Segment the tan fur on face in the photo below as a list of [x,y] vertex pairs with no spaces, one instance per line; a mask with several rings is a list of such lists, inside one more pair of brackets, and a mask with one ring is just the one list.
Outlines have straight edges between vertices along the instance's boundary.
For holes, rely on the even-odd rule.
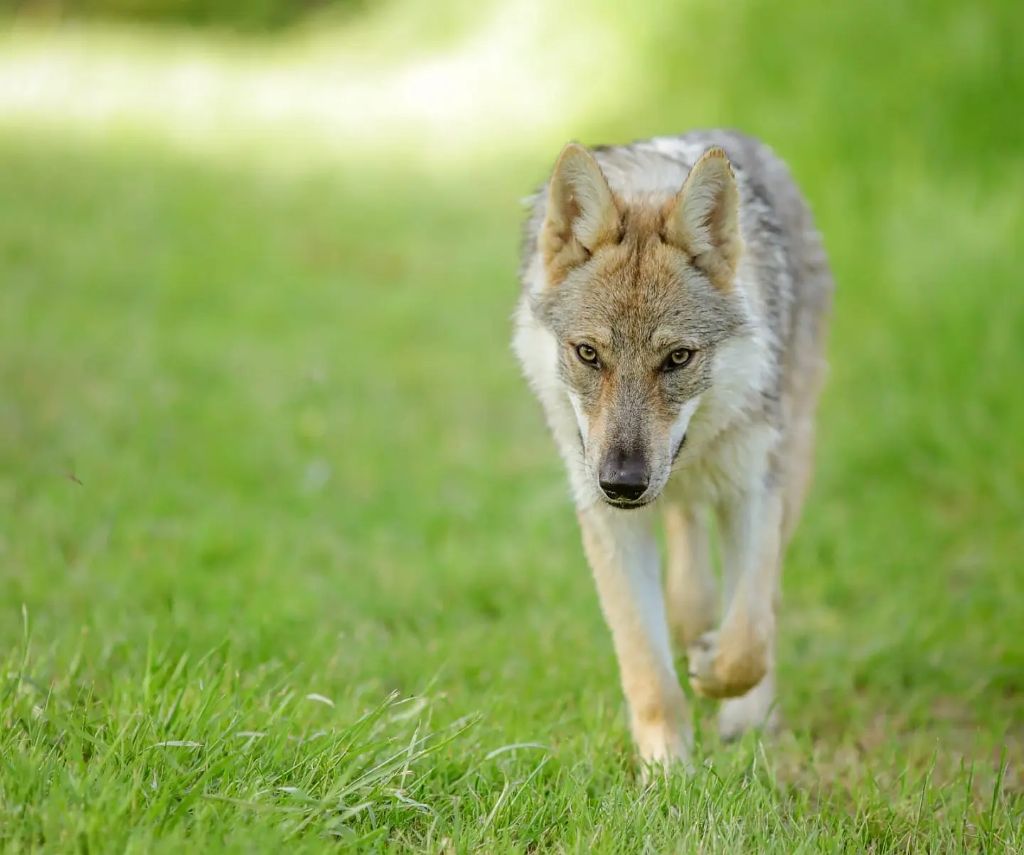
[[[734,295],[715,287],[682,250],[663,240],[665,196],[612,200],[620,221],[617,238],[602,244],[575,264],[567,263],[574,256],[564,247],[554,260],[545,255],[547,286],[537,297],[537,312],[549,320],[561,350],[562,372],[579,421],[586,463],[595,481],[602,461],[621,448],[641,455],[649,467],[650,485],[645,501],[655,498],[667,481],[681,440],[677,425],[682,409],[708,388],[715,348],[742,324],[742,304]],[[694,351],[690,363],[682,370],[670,372],[662,370],[670,351],[682,347]],[[601,367],[583,365],[574,351],[582,343],[596,349]],[[547,216],[545,229],[551,230],[552,216]]]
[[[739,195],[733,170],[724,149],[712,146],[695,163],[678,193],[660,206],[634,206],[632,231],[641,230],[686,253],[718,288],[729,289],[743,251],[739,223]],[[571,269],[584,263],[600,248],[623,241],[625,203],[611,191],[598,163],[586,148],[574,143],[566,146],[556,163],[548,189],[547,216],[540,234],[540,244],[549,282],[554,285],[562,282]]]

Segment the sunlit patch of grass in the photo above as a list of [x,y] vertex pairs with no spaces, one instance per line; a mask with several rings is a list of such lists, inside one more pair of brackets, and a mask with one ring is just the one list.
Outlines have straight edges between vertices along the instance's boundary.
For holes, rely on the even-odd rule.
[[422,8],[411,16],[390,6],[343,29],[314,34],[307,29],[279,41],[132,29],[70,28],[66,31],[16,30],[0,38],[0,108],[4,123],[93,133],[135,129],[203,151],[258,136],[263,144],[294,145],[306,153],[327,147],[364,156],[380,148],[397,156],[456,160],[481,147],[510,146],[509,127],[531,137],[565,134],[593,109],[627,97],[633,82],[626,56],[606,15],[573,16],[567,11],[548,10],[539,0],[517,0],[513,3],[485,4],[451,36],[429,39],[409,30],[407,17],[422,18]]

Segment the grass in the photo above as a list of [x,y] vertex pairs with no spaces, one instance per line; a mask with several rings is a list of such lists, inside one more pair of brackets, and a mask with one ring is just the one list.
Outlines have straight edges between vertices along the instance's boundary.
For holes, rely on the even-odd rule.
[[663,20],[623,22],[638,54],[664,55],[675,31],[681,52],[635,96],[595,112],[572,133],[593,142],[705,124],[740,124],[770,139],[792,163],[818,214],[839,280],[816,487],[787,563],[781,645],[783,735],[722,746],[712,731],[713,706],[694,703],[701,768],[644,788],[636,777],[610,643],[584,563],[559,461],[508,350],[520,197],[546,170],[565,130],[557,126],[441,162],[412,149],[338,152],[296,139],[296,151],[241,127],[242,146],[199,150],[123,124],[88,129],[60,117],[0,124],[0,842],[11,851],[224,851],[358,849],[436,851],[1024,851],[1024,527],[1023,301],[1016,250],[1021,232],[1020,72],[1009,51],[1021,24],[1011,6],[981,14],[941,4],[904,42],[913,13],[897,5],[807,14],[801,51],[786,19],[742,2],[721,15],[698,3],[692,15],[704,38]]

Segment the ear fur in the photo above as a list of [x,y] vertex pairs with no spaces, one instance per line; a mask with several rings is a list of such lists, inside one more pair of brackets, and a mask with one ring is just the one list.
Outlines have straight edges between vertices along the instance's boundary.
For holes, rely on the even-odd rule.
[[742,252],[742,240],[739,223],[739,193],[730,162],[724,150],[716,146],[705,151],[691,169],[680,191],[669,204],[665,217],[664,237],[667,242],[687,252],[696,266],[703,270],[715,286],[723,290],[730,289]]
[[595,158],[584,146],[571,142],[562,151],[555,165],[549,184],[545,220],[541,230],[540,243],[545,265],[552,285],[560,282],[571,268],[584,262],[600,245],[620,239],[621,216],[609,186]]

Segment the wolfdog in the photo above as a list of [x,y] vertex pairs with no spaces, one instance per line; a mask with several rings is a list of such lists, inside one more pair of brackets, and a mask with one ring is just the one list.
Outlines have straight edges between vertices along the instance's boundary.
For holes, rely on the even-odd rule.
[[[732,131],[702,131],[591,150],[574,143],[563,148],[548,182],[533,198],[525,231],[514,346],[566,465],[588,559],[615,648],[635,744],[646,763],[689,762],[691,739],[686,701],[674,668],[671,637],[686,655],[690,684],[699,695],[723,699],[718,724],[724,738],[775,724],[775,637],[782,555],[804,501],[812,468],[815,408],[825,372],[824,341],[833,284],[821,240],[806,204],[783,162],[763,143]],[[655,513],[664,519],[667,563],[663,595]],[[721,620],[711,544],[713,519],[722,569]]]

